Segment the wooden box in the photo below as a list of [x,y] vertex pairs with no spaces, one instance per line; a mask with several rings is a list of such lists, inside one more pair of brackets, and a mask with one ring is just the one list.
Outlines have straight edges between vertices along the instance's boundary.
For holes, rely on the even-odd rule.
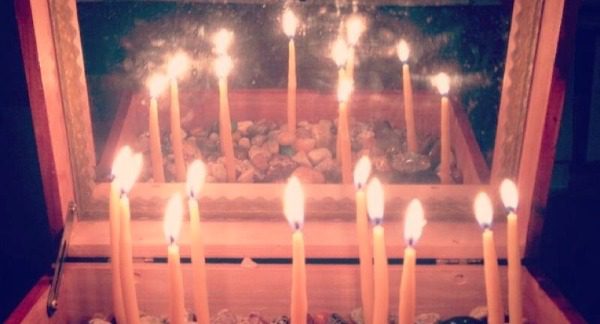
[[[545,203],[565,87],[562,72],[554,63],[564,59],[563,38],[569,39],[572,22],[564,0],[514,0],[493,163],[489,171],[482,158],[463,111],[455,109],[452,120],[453,148],[466,158],[458,162],[466,181],[460,185],[391,185],[386,188],[386,241],[390,267],[390,313],[397,313],[402,251],[402,216],[409,200],[420,197],[425,207],[428,224],[418,246],[417,287],[417,312],[437,312],[444,318],[468,313],[472,308],[485,304],[482,258],[481,231],[472,214],[472,201],[477,192],[485,190],[498,202],[493,226],[500,260],[506,259],[506,227],[504,213],[497,198],[498,184],[505,177],[517,179],[521,199],[518,210],[521,245],[525,261],[534,260],[541,227],[540,209]],[[65,226],[63,239],[65,254],[59,286],[50,286],[50,278],[42,278],[14,313],[9,322],[82,322],[96,313],[111,314],[107,209],[109,184],[98,181],[81,45],[75,0],[26,0],[16,2],[23,51],[50,225],[57,236]],[[281,211],[282,184],[238,184],[216,183],[206,185],[201,201],[208,268],[210,307],[212,315],[225,308],[239,314],[257,311],[269,318],[289,312],[291,239]],[[352,185],[306,185],[306,245],[309,312],[335,312],[347,314],[360,304]],[[133,217],[132,230],[137,292],[141,311],[164,316],[167,311],[165,273],[166,244],[163,239],[161,214],[168,195],[184,189],[181,183],[156,184],[140,182],[131,193]],[[554,323],[583,322],[562,297],[534,269],[523,266],[524,313],[530,323]],[[110,141],[115,146],[128,142],[133,135],[131,131],[145,112],[139,107],[141,99],[135,96],[124,105],[122,127],[115,125]],[[264,96],[266,100],[281,102],[282,92],[264,90],[260,93],[232,92],[233,115],[244,116],[251,108],[243,105],[245,96]],[[183,256],[184,282],[190,281],[188,225],[184,224],[180,244]],[[50,318],[47,312],[47,298],[58,291],[57,311]],[[503,296],[506,296],[506,268],[501,266]],[[310,93],[301,93],[298,100],[320,100]],[[385,111],[401,105],[392,99],[386,100]],[[105,167],[112,158],[106,153],[97,168]],[[305,110],[306,118],[317,118],[319,111]],[[276,109],[265,112],[275,119],[283,119]],[[191,291],[186,289],[187,308],[191,310]],[[401,97],[389,94],[388,99]]]

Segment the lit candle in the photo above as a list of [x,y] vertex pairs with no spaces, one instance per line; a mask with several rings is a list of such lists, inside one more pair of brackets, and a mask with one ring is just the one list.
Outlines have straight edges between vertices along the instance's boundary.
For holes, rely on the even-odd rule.
[[439,171],[440,179],[443,184],[447,184],[451,182],[450,173],[450,157],[451,153],[450,144],[450,135],[449,104],[447,95],[450,89],[450,79],[446,73],[440,73],[434,77],[434,84],[438,89],[441,96],[441,126],[440,130],[441,144],[441,158]]
[[152,165],[153,182],[165,182],[161,144],[160,131],[158,113],[158,107],[157,98],[163,90],[167,83],[167,80],[165,76],[158,74],[154,74],[147,82],[151,98],[149,113],[149,127],[150,149]]
[[515,183],[510,180],[506,179],[501,182],[500,192],[503,203],[508,212],[507,221],[507,245],[508,267],[508,291],[509,313],[509,319],[511,324],[519,324],[523,322],[522,307],[521,280],[521,259],[519,247],[518,222],[516,213],[516,209],[518,204],[518,192]]
[[113,311],[117,322],[122,323],[126,321],[125,311],[122,294],[122,288],[120,275],[119,232],[120,223],[119,214],[119,199],[121,187],[119,180],[120,175],[128,170],[123,170],[132,155],[131,150],[129,146],[124,146],[117,154],[112,167],[112,180],[110,189],[109,206],[110,235],[111,255],[110,259],[111,263],[112,293]]
[[120,244],[119,248],[120,260],[120,273],[122,290],[126,319],[126,323],[139,323],[139,312],[135,287],[135,282],[133,266],[132,241],[131,236],[130,208],[128,194],[135,182],[142,168],[143,158],[141,154],[137,153],[124,160],[125,164],[120,170],[122,170],[119,175],[119,181],[121,194],[120,199],[120,208],[119,215],[120,219],[119,240]]
[[416,263],[416,251],[414,246],[419,238],[426,223],[423,208],[421,202],[417,199],[413,199],[409,204],[406,213],[404,228],[404,235],[407,246],[404,251],[404,255],[402,273],[399,297],[399,324],[413,324],[415,321],[416,295],[416,277],[415,273]]
[[215,51],[218,55],[215,62],[215,72],[218,79],[220,104],[219,111],[219,127],[221,143],[221,149],[225,158],[227,176],[228,182],[233,182],[236,180],[235,161],[231,131],[231,121],[228,97],[228,91],[227,78],[233,66],[231,58],[227,55],[227,51],[233,39],[233,33],[229,31],[222,29],[214,36]]
[[354,180],[356,188],[356,227],[359,251],[360,271],[361,297],[364,323],[369,324],[373,321],[373,287],[374,283],[373,274],[373,252],[371,248],[371,239],[369,230],[365,191],[365,186],[371,171],[372,166],[368,156],[362,156],[356,164],[354,171]]
[[305,324],[307,320],[308,306],[306,286],[306,268],[305,259],[304,240],[302,231],[304,218],[304,195],[299,179],[293,176],[288,181],[284,193],[284,214],[294,232],[292,237],[293,245],[292,272],[291,305],[291,323],[298,324]]
[[284,32],[289,38],[288,78],[288,91],[287,104],[288,126],[288,130],[295,135],[296,123],[296,90],[297,86],[296,67],[296,55],[294,38],[298,24],[298,19],[290,9],[285,9],[282,20]]
[[474,205],[475,215],[477,220],[484,230],[482,237],[483,241],[483,247],[486,294],[488,313],[488,323],[493,324],[499,324],[504,323],[503,309],[501,299],[498,262],[495,246],[493,233],[491,227],[493,216],[493,209],[491,201],[487,194],[481,192],[476,197]]
[[418,152],[418,148],[415,125],[414,113],[412,84],[411,79],[409,66],[407,62],[409,55],[409,48],[407,42],[401,39],[397,46],[397,53],[399,58],[402,63],[403,89],[404,108],[406,129],[408,149],[411,152],[416,153]]
[[369,216],[373,225],[374,271],[374,297],[373,324],[387,324],[389,313],[389,277],[384,233],[384,229],[382,225],[384,212],[384,195],[382,186],[380,182],[377,178],[373,178],[369,183],[367,189],[367,203]]
[[168,67],[168,72],[170,80],[170,95],[171,103],[170,108],[171,144],[174,156],[175,163],[176,179],[179,182],[183,182],[185,178],[185,165],[183,153],[183,146],[181,130],[180,104],[178,86],[178,78],[187,70],[188,64],[188,56],[182,52],[178,52],[170,61]]
[[204,164],[201,160],[196,160],[188,167],[187,178],[187,192],[189,196],[188,204],[189,208],[191,233],[191,250],[194,302],[195,311],[198,323],[205,324],[210,324],[210,319],[208,301],[208,296],[206,282],[206,271],[203,238],[198,203],[199,193],[206,177],[206,169]]
[[179,235],[182,223],[183,206],[180,194],[176,193],[168,200],[163,223],[165,236],[168,243],[168,265],[170,316],[170,323],[179,324],[187,323],[186,318],[184,302],[184,295],[182,273],[181,269],[179,248],[176,242]]
[[[331,51],[331,56],[335,63],[338,69],[338,85],[345,77],[345,66],[348,59],[349,52],[347,43],[345,42],[343,38],[339,38],[333,43]],[[341,163],[341,137],[337,135],[336,140],[336,160]]]
[[347,63],[347,74],[349,79],[354,80],[355,55],[355,49],[359,41],[362,34],[365,30],[365,23],[363,18],[357,15],[353,15],[346,21],[347,41],[350,46]]
[[352,161],[351,150],[348,115],[348,101],[353,89],[353,84],[351,79],[345,78],[339,82],[338,89],[339,112],[338,123],[338,132],[340,152],[337,153],[341,156],[342,178],[342,182],[348,184],[352,182],[352,169],[351,165]]

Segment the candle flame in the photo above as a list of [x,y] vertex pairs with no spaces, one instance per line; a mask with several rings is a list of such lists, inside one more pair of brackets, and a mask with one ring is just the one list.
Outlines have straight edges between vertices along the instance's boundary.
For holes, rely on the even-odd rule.
[[283,204],[284,208],[284,214],[290,225],[294,230],[299,230],[302,226],[304,219],[304,194],[299,179],[295,176],[289,177],[289,179],[285,187],[284,192],[284,200]]
[[126,145],[126,146],[122,147],[117,153],[112,165],[111,174],[114,179],[122,175],[124,170],[122,169],[126,164],[128,159],[130,159],[133,153],[130,147]]
[[490,198],[485,192],[481,192],[477,194],[474,204],[474,209],[476,218],[479,224],[484,228],[491,227],[493,216],[493,207]]
[[299,21],[298,19],[293,12],[293,11],[288,8],[284,11],[282,19],[283,29],[285,34],[289,37],[293,37],[295,36],[297,27],[298,27]]
[[362,34],[366,30],[364,18],[360,16],[356,15],[352,15],[351,17],[347,19],[346,23],[347,39],[350,46],[356,46]]
[[176,78],[180,76],[188,69],[189,63],[189,57],[184,52],[180,51],[175,54],[170,60],[168,66],[168,73],[171,78]]
[[167,204],[165,211],[163,226],[165,236],[168,243],[174,243],[178,239],[180,232],[182,224],[183,212],[183,205],[181,196],[178,192],[172,195]]
[[225,55],[233,41],[233,32],[223,28],[224,29],[221,29],[215,34],[213,38],[213,42],[215,46],[215,51],[217,55]]
[[514,210],[517,208],[518,202],[518,191],[515,183],[508,179],[504,179],[501,184],[500,189],[500,193],[502,201],[506,208]]
[[369,216],[372,222],[376,224],[383,220],[384,212],[384,195],[383,188],[381,183],[378,178],[374,178],[369,181],[367,188],[367,207]]
[[199,193],[205,181],[206,173],[207,173],[205,164],[200,160],[194,160],[188,167],[187,173],[186,190],[187,194],[192,198],[198,198]]
[[406,242],[410,245],[414,245],[419,238],[421,237],[423,229],[427,222],[424,217],[424,212],[423,207],[421,203],[418,199],[413,199],[409,204],[406,213],[406,217],[404,227],[404,235]]
[[345,79],[340,80],[337,93],[339,103],[340,102],[347,102],[353,90],[353,81],[348,78],[343,78]]
[[408,44],[405,40],[401,39],[397,45],[397,54],[401,62],[405,63],[408,59],[410,51]]
[[444,96],[447,95],[450,89],[450,80],[449,76],[445,73],[440,73],[433,77],[432,83],[438,90],[440,94]]
[[233,67],[233,63],[230,56],[225,55],[221,55],[216,58],[215,63],[215,72],[218,78],[226,78],[229,74]]
[[344,65],[345,67],[346,62],[348,59],[349,52],[348,51],[348,46],[345,41],[341,38],[339,38],[332,44],[331,56],[335,63],[341,69]]
[[147,80],[146,84],[149,90],[151,98],[157,98],[162,92],[166,87],[168,83],[168,80],[166,76],[162,74],[154,74]]
[[358,189],[362,189],[365,185],[371,172],[372,166],[371,162],[368,156],[365,155],[360,158],[355,167],[354,172],[354,181],[355,185]]
[[141,153],[137,153],[135,154],[130,154],[125,158],[119,161],[120,165],[116,167],[119,173],[117,179],[121,191],[128,194],[135,183],[141,171],[143,162],[143,157]]

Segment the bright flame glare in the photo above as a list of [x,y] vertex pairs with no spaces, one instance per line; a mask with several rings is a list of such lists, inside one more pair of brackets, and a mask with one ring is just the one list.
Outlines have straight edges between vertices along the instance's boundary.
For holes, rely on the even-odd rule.
[[383,187],[381,183],[377,178],[374,178],[369,181],[367,188],[367,205],[368,213],[370,218],[372,222],[382,221],[384,214],[384,196]]
[[338,85],[338,89],[337,94],[339,103],[340,102],[347,102],[353,90],[353,81],[347,78],[343,78],[339,83]]
[[147,80],[146,84],[149,90],[151,98],[155,98],[157,97],[161,94],[168,84],[168,79],[165,75],[161,74],[154,74]]
[[398,44],[397,45],[397,54],[401,62],[405,63],[408,59],[410,51],[408,44],[405,40],[400,40]]
[[126,145],[119,150],[114,160],[112,165],[111,174],[115,179],[122,175],[124,170],[122,168],[126,166],[127,160],[129,160],[133,154],[133,153],[130,147]]
[[296,176],[289,177],[289,179],[285,187],[284,192],[284,200],[283,204],[284,208],[284,214],[290,225],[294,229],[299,229],[302,225],[304,221],[304,195],[301,184],[299,180]]
[[450,80],[449,76],[445,73],[440,73],[433,77],[432,82],[433,86],[437,87],[438,90],[441,95],[447,95],[450,89]]
[[492,203],[488,195],[483,192],[477,194],[474,204],[474,209],[476,218],[479,224],[483,227],[490,227],[492,223],[493,215],[493,208]]
[[218,55],[223,55],[227,54],[227,52],[233,41],[233,36],[234,36],[233,32],[223,28],[218,31],[213,37],[213,42],[215,46],[215,53]]
[[187,174],[186,189],[186,193],[192,197],[197,199],[199,195],[200,190],[204,184],[207,172],[205,164],[200,160],[194,160],[188,167]]
[[219,55],[215,60],[215,72],[218,78],[226,78],[229,74],[233,67],[233,63],[231,57],[226,55]]
[[364,155],[366,156],[362,156],[356,164],[354,171],[354,183],[357,188],[362,189],[365,185],[371,172],[372,166],[371,162],[368,156]]
[[178,239],[182,225],[183,211],[183,205],[181,196],[178,192],[172,195],[167,204],[165,211],[163,226],[165,237],[168,243],[174,242]]
[[332,44],[331,56],[335,63],[338,67],[343,67],[348,59],[349,52],[347,43],[341,38],[339,38]]
[[168,66],[168,73],[171,78],[176,78],[181,76],[188,69],[189,63],[189,57],[184,52],[180,51],[175,54],[170,60]]
[[411,244],[415,244],[417,240],[418,241],[422,234],[423,229],[427,222],[424,217],[424,212],[423,207],[421,203],[418,199],[412,199],[407,208],[405,221],[404,228],[404,236],[405,240]]
[[296,33],[296,30],[299,24],[299,20],[298,19],[293,12],[293,11],[288,8],[284,11],[282,19],[283,29],[285,34],[289,37],[294,37]]
[[366,30],[365,22],[363,17],[356,15],[354,15],[347,19],[346,23],[347,39],[350,46],[356,46],[362,34]]
[[117,179],[120,189],[127,194],[131,189],[135,183],[141,171],[143,162],[143,157],[141,153],[137,153],[135,154],[131,154],[121,161],[119,161],[120,165],[115,168],[119,173]]
[[502,201],[506,208],[516,209],[518,204],[518,191],[516,185],[512,180],[508,179],[504,179],[500,186],[500,193]]

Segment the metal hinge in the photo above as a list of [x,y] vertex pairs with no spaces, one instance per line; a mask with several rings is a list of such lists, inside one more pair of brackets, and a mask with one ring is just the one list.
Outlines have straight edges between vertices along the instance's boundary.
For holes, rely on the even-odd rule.
[[63,267],[65,260],[67,256],[69,241],[73,223],[77,213],[77,206],[74,202],[70,202],[61,240],[60,246],[54,266],[54,273],[49,292],[47,302],[46,309],[48,317],[52,317],[58,308],[58,300]]

